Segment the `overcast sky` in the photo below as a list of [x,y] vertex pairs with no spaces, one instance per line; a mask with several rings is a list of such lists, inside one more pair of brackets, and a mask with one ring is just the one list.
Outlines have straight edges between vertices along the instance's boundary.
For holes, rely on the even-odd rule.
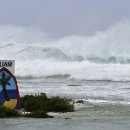
[[118,22],[120,22],[124,20],[130,19],[130,0],[0,0],[0,25],[9,25],[7,24],[28,27],[32,27],[39,28],[41,29],[52,37],[56,38],[71,35],[91,35],[98,31],[104,30],[108,28]]

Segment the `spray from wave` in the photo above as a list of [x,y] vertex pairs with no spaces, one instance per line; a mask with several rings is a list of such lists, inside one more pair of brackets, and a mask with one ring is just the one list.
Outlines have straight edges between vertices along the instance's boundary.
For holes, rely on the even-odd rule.
[[[129,75],[130,67],[129,65],[130,61],[130,48],[129,44],[130,40],[129,34],[130,34],[130,21],[126,21],[118,24],[104,32],[97,32],[95,36],[70,36],[56,40],[52,40],[47,37],[43,32],[30,28],[26,28],[10,26],[0,26],[0,59],[12,59],[16,60],[16,76],[46,76],[50,77],[52,75],[69,75],[68,78],[72,78],[90,80],[129,80],[130,74]],[[118,73],[121,71],[123,73]]]

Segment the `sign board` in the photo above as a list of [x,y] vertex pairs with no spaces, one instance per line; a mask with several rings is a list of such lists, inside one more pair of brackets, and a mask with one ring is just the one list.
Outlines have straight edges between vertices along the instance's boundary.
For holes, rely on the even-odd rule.
[[[16,79],[14,75],[5,67],[4,66],[1,70],[0,68],[0,106],[4,106],[12,109],[18,109],[22,108],[22,103],[21,105],[20,99],[18,87]],[[11,64],[11,60],[9,63],[10,63],[9,65]]]
[[15,74],[15,60],[0,60],[0,69],[4,67],[8,69],[14,76]]

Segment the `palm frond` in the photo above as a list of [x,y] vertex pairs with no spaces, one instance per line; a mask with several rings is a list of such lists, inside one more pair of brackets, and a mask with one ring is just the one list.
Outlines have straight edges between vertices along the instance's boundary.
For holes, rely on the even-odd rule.
[[2,74],[2,79],[5,79],[6,77],[4,71]]
[[11,78],[11,76],[10,76],[6,78],[6,82],[8,82]]
[[2,76],[0,80],[0,85],[6,85],[4,86],[9,85],[10,85],[9,80],[10,82],[11,76],[7,76],[7,78],[5,72],[3,70],[2,75]]

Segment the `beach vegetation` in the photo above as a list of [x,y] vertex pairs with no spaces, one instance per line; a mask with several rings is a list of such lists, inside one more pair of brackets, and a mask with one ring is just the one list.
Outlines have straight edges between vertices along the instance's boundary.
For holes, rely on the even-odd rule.
[[47,94],[42,94],[44,93],[37,95],[32,96],[34,95],[25,95],[25,96],[21,98],[22,103],[25,110],[26,111],[32,112],[37,111],[55,112],[73,112],[74,110],[74,106],[71,102],[71,101],[65,98],[57,97],[52,97],[50,98],[45,95]]
[[73,101],[65,98],[59,97],[46,97],[48,96],[44,93],[40,93],[42,94],[34,95],[26,95],[22,97],[21,96],[21,100],[23,107],[23,113],[21,110],[20,112],[17,110],[8,108],[4,106],[0,106],[0,118],[17,117],[22,117],[39,118],[54,118],[46,113],[51,112],[73,112],[74,110],[74,106],[72,102]]
[[15,117],[20,117],[20,115],[18,111],[14,109],[12,109],[2,106],[0,106],[0,118],[4,118]]

